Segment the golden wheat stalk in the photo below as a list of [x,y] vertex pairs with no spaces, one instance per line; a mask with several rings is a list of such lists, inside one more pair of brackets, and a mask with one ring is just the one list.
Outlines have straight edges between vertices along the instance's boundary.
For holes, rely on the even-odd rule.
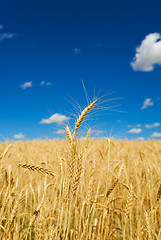
[[69,199],[69,189],[70,191],[69,186],[69,179],[68,178],[64,178],[63,189],[63,199],[66,204],[68,203]]
[[21,164],[20,162],[19,166],[23,168],[25,168],[29,170],[36,171],[40,173],[41,173],[53,176],[53,177],[57,177],[55,176],[57,175],[50,170],[46,168],[40,167],[42,166],[38,166],[27,164]]
[[6,228],[5,228],[0,224],[1,229],[2,229],[6,236],[5,240],[6,238],[7,240],[10,239],[9,234],[9,233]]
[[9,144],[0,157],[0,160],[4,158],[6,155],[8,151],[12,145],[13,144]]
[[151,233],[150,219],[149,215],[146,210],[145,212],[146,226],[147,233],[148,237],[148,240],[152,240],[152,233],[151,235],[152,231]]
[[76,122],[75,124],[75,128],[74,133],[75,134],[78,129],[85,118],[87,114],[94,106],[97,101],[97,99],[95,100],[81,112],[81,116],[80,114],[79,117]]
[[81,177],[82,167],[82,153],[78,158],[78,164],[74,177],[72,185],[72,195],[74,196],[78,187],[79,183],[80,175]]
[[136,200],[140,200],[139,199],[131,188],[126,184],[120,181],[118,182],[121,183],[127,190],[131,192]]
[[26,231],[24,231],[22,239],[28,239],[26,238],[28,234],[30,229],[31,229],[37,218],[40,212],[40,210],[42,207],[44,203],[45,197],[44,195],[40,203],[37,208],[33,213],[33,216],[31,218],[27,229],[24,230]]
[[131,191],[128,192],[127,200],[126,204],[125,211],[126,216],[129,216],[130,211],[133,201],[133,195]]
[[157,202],[160,200],[161,196],[161,184],[160,184],[157,194]]
[[89,129],[87,133],[87,136],[85,140],[85,149],[87,149],[88,148],[90,135],[91,129]]
[[75,169],[76,157],[76,144],[73,138],[70,151],[70,155],[69,168],[69,174],[70,180],[72,180],[74,173]]
[[10,230],[12,234],[13,230],[14,226],[13,227],[14,221],[18,212],[18,208],[20,203],[23,201],[23,197],[22,194],[23,190],[22,190],[19,195],[18,200],[17,200],[13,209],[11,213],[10,223],[9,230],[9,232]]
[[44,223],[43,225],[44,221],[44,218],[41,213],[40,213],[37,219],[37,224],[36,239],[39,240],[43,240],[45,236],[43,235],[45,234],[44,231]]
[[69,126],[66,126],[66,132],[69,143],[72,144],[72,136]]
[[111,187],[110,187],[106,193],[106,197],[108,198],[111,193],[114,189],[118,182],[118,179],[116,179],[113,183]]

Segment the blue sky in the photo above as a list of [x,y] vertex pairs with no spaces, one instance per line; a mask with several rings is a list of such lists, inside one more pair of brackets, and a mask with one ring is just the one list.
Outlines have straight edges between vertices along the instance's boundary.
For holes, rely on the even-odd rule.
[[[146,139],[150,138],[161,139],[161,26],[161,4],[160,0],[148,1],[82,1],[42,1],[32,0],[17,1],[7,0],[1,2],[0,13],[0,104],[0,141],[21,139],[25,140],[37,138],[62,138],[64,127],[68,123],[72,129],[74,123],[72,113],[79,114],[70,102],[76,101],[82,108],[88,105],[82,84],[82,79],[91,101],[94,97],[101,96],[112,90],[110,95],[104,97],[104,111],[100,110],[95,114],[91,114],[79,133],[82,137],[90,126],[95,137],[107,137],[135,139]],[[107,110],[108,105],[107,98],[119,98],[111,103],[114,111]]]

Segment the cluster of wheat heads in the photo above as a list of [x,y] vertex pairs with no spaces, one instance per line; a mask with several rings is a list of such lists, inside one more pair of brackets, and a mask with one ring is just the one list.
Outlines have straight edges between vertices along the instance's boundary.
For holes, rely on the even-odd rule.
[[[70,238],[71,234],[71,223],[73,216],[74,207],[75,207],[77,203],[76,194],[79,184],[83,166],[83,152],[78,149],[78,144],[77,140],[76,133],[79,127],[92,107],[94,106],[97,100],[94,100],[89,106],[84,109],[75,124],[75,129],[72,135],[68,126],[66,127],[66,131],[68,139],[69,148],[68,155],[66,159],[62,158],[57,151],[57,159],[59,162],[60,172],[56,174],[48,168],[38,165],[27,163],[19,163],[19,167],[27,169],[32,172],[36,172],[44,174],[51,177],[54,183],[45,184],[44,191],[42,195],[42,199],[38,205],[33,212],[33,215],[29,217],[28,223],[23,221],[22,233],[20,233],[20,238],[27,239],[29,238],[34,239],[43,239],[42,229],[37,230],[37,221],[40,221],[39,217],[42,217],[42,211],[44,211],[45,205],[47,202],[47,198],[46,193],[48,188],[54,185],[57,190],[56,195],[53,199],[57,208],[58,214],[54,213],[53,216],[56,214],[56,225],[50,223],[50,227],[48,230],[48,235],[45,239],[66,239]],[[13,217],[9,220],[9,224],[5,226],[1,225],[1,229],[3,230],[3,236],[12,240],[15,236],[15,230],[13,227],[17,212],[18,212],[18,204],[24,200],[21,196],[23,195],[24,191],[28,194],[27,187],[25,187],[21,192],[17,200],[12,213]],[[84,148],[87,149],[88,145],[90,129],[87,134],[86,144]],[[4,152],[1,159],[5,156],[7,152],[10,147],[10,144]],[[35,196],[33,186],[29,184]],[[25,205],[27,205],[27,197],[25,197]],[[32,202],[30,206],[27,207],[32,207]],[[51,214],[50,219],[53,219]]]
[[11,145],[7,142],[0,145],[1,176],[0,185],[0,239],[26,240],[43,239],[47,240],[76,239],[90,240],[97,239],[114,239],[118,240],[133,239],[161,239],[161,208],[160,204],[161,198],[161,182],[160,178],[161,172],[161,141],[145,141],[145,142],[112,140],[108,139],[102,140],[89,139],[90,135],[90,128],[84,141],[77,138],[77,132],[82,122],[95,103],[91,103],[80,115],[77,120],[73,132],[66,125],[67,140],[58,141],[56,140],[45,141],[37,140],[26,142],[16,142]]

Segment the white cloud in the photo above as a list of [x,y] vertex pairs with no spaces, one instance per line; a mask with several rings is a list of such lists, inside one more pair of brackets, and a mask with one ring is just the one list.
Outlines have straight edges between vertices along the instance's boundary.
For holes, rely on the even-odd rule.
[[47,82],[46,85],[47,86],[49,86],[53,84],[51,82]]
[[150,106],[153,106],[154,104],[151,99],[152,98],[148,98],[144,100],[143,105],[141,108],[141,110],[145,109]]
[[161,138],[161,133],[157,132],[155,132],[150,136],[153,138]]
[[69,117],[67,117],[64,115],[63,115],[56,113],[57,114],[53,114],[50,118],[46,119],[43,119],[39,122],[42,124],[44,124],[45,122],[45,124],[58,123],[60,124],[64,122],[65,121],[69,120]]
[[81,49],[79,48],[74,48],[74,52],[75,54],[79,54],[81,51]]
[[49,86],[54,85],[50,82],[45,83],[45,81],[44,81],[43,81],[39,84]]
[[141,124],[137,124],[136,127],[140,127],[139,128],[143,126]]
[[131,64],[132,68],[136,71],[151,71],[154,69],[154,65],[156,64],[161,65],[161,35],[158,33],[152,33],[148,35],[147,35],[143,41],[142,41],[140,46],[136,48],[136,53],[132,63],[131,61]]
[[0,29],[3,29],[4,27],[1,23],[0,25]]
[[106,132],[103,130],[93,130],[92,129],[91,134],[95,134],[93,135],[98,136]]
[[19,86],[24,90],[29,87],[30,87],[34,86],[32,84],[32,80],[31,82],[27,82]]
[[45,81],[43,81],[39,84],[44,85],[45,83]]
[[12,137],[15,139],[24,139],[26,137],[21,133],[17,134],[16,134]]
[[8,33],[0,33],[0,41],[3,41],[5,39],[11,39],[16,36],[16,34]]
[[142,132],[142,129],[140,128],[134,128],[128,131],[128,133],[130,133],[137,134]]
[[161,124],[159,123],[155,123],[150,125],[146,124],[145,127],[146,128],[152,128],[159,127]]
[[140,137],[135,139],[138,141],[144,141],[144,137]]
[[63,134],[67,131],[66,130],[60,129],[55,132],[53,133],[59,134]]
[[134,127],[132,128],[139,128],[143,126],[140,124],[136,124],[138,125],[127,125],[128,128]]

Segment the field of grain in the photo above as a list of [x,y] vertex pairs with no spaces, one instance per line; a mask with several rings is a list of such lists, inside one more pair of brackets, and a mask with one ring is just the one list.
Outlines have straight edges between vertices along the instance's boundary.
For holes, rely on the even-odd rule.
[[51,140],[45,141],[41,140],[25,141],[20,141],[11,143],[7,142],[0,144],[0,239],[13,240],[79,240],[106,240],[110,239],[123,240],[161,239],[161,208],[160,204],[161,194],[161,141],[150,140],[141,142],[125,140],[112,140],[106,137],[104,140],[90,139],[90,129],[87,133],[87,137],[81,141],[77,136],[77,132],[88,111],[94,106],[95,100],[81,113],[76,122],[72,133],[67,125],[66,130],[67,137],[63,140]]
[[0,239],[92,239],[161,239],[160,199],[161,195],[161,141],[147,141],[139,142],[135,141],[99,140],[77,140],[74,147],[70,145],[69,140],[50,140],[46,141],[38,140],[22,142],[15,142],[7,149],[9,142],[1,143],[0,148],[1,157],[0,182]]

